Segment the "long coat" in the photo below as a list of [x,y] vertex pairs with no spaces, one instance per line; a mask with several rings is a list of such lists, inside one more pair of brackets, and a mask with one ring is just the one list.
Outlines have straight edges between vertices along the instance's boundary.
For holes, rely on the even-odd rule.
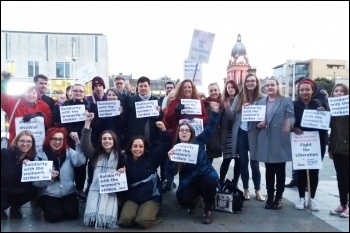
[[[290,97],[284,97],[276,97],[275,102],[267,116],[266,122],[267,126],[259,130],[258,138],[258,142],[257,159],[259,162],[270,163],[281,163],[289,161],[292,161],[292,157],[290,137],[290,133],[293,126],[295,120],[293,103]],[[257,105],[266,105],[267,98],[263,98],[258,101]]]

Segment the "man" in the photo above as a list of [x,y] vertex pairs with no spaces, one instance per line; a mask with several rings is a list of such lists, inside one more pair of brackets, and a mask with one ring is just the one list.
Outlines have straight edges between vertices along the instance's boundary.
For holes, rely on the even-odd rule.
[[121,102],[124,101],[125,98],[123,98],[127,95],[129,95],[129,93],[125,88],[125,79],[123,77],[119,76],[117,76],[114,80],[115,87],[120,91],[122,95],[121,96],[120,100]]
[[165,92],[166,92],[165,96],[160,97],[159,100],[159,106],[161,106],[162,110],[164,110],[166,106],[167,101],[167,97],[169,93],[173,90],[174,90],[175,86],[175,83],[171,82],[173,81],[169,81],[165,83]]
[[41,74],[36,74],[38,75],[35,75],[33,80],[40,96],[41,100],[42,100],[49,105],[51,112],[52,112],[55,102],[52,98],[46,95],[45,93],[47,90],[48,79],[45,75]]

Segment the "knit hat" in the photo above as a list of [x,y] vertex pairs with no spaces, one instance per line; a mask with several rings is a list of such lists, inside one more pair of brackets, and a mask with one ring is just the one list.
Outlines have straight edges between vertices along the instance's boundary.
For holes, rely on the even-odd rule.
[[95,85],[98,84],[102,85],[105,90],[105,85],[104,81],[101,77],[97,76],[93,78],[92,81],[92,90],[93,90]]

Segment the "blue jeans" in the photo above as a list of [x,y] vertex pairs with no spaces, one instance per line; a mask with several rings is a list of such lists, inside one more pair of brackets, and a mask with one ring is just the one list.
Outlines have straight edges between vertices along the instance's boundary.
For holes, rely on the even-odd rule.
[[[243,130],[240,127],[238,132],[237,139],[237,151],[239,155],[240,159],[240,166],[241,176],[244,190],[249,188],[249,168],[248,170],[249,158],[248,153],[249,149],[248,132]],[[260,190],[261,175],[260,172],[259,166],[259,162],[255,160],[251,160],[250,163],[251,168],[252,172],[252,177],[254,185],[254,189],[256,190]]]

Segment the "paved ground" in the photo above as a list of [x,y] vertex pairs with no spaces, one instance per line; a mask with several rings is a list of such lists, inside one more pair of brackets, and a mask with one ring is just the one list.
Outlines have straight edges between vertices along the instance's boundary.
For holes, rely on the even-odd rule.
[[[252,194],[251,200],[244,203],[245,209],[241,214],[232,214],[220,212],[214,212],[214,222],[208,226],[201,223],[201,218],[203,213],[203,209],[197,209],[196,215],[188,215],[185,209],[179,209],[173,192],[169,192],[164,195],[163,205],[160,214],[164,221],[159,225],[150,229],[142,230],[148,232],[246,232],[349,232],[349,219],[330,215],[329,210],[336,207],[339,203],[338,191],[334,168],[332,161],[327,157],[324,158],[324,168],[320,172],[320,182],[315,198],[318,202],[321,209],[319,212],[311,212],[307,210],[295,210],[294,203],[298,198],[298,193],[296,188],[286,188],[283,201],[283,208],[280,210],[268,210],[264,209],[264,202],[255,201],[253,189],[251,189]],[[27,204],[21,209],[25,217],[21,220],[10,219],[1,221],[1,231],[4,232],[63,232],[67,231],[72,232],[88,231],[103,232],[101,231],[113,232],[117,231],[124,232],[142,231],[138,228],[126,229],[122,228],[116,229],[103,229],[97,230],[91,227],[87,227],[83,225],[84,204],[81,204],[80,219],[72,221],[66,221],[54,224],[46,222],[43,218],[40,208],[34,208]],[[266,195],[265,177],[264,179],[265,170],[263,164],[260,164],[262,177],[262,193]],[[221,159],[214,159],[214,166],[218,171],[221,163]],[[291,163],[287,164],[287,177],[291,177]],[[232,168],[229,169],[228,177],[232,179]],[[254,186],[250,179],[250,187]],[[287,178],[287,182],[291,179]]]

